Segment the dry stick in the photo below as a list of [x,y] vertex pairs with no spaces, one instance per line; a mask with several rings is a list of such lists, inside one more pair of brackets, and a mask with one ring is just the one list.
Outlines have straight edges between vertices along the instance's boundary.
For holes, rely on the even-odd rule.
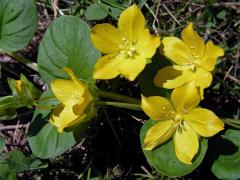
[[24,124],[12,125],[4,126],[0,126],[0,131],[6,130],[10,130],[18,128],[19,129],[23,128],[27,128],[29,126],[29,122],[28,124]]
[[155,13],[155,15],[156,19],[155,17],[152,24],[153,30],[154,28],[155,33],[158,33],[157,29],[155,25],[156,21],[159,27],[159,22],[157,18],[160,7],[161,0],[158,0],[157,7]]
[[[152,15],[154,17],[154,21],[155,19],[158,23],[158,20],[155,14],[148,5],[149,4],[145,3],[144,4],[149,11]],[[157,29],[156,31],[156,26],[154,29],[155,33],[158,33]]]
[[[240,79],[238,79],[230,74],[229,73],[229,69],[226,73],[226,71],[217,71],[222,74],[227,78],[233,81],[235,81],[233,82],[239,85],[240,85]],[[225,78],[224,79],[225,81]]]
[[57,12],[58,6],[57,7],[58,1],[59,0],[52,0],[52,5],[51,3],[54,14],[54,20],[57,16]]
[[240,7],[240,3],[238,2],[219,2],[221,3],[216,3],[212,5],[216,7],[222,6],[234,9],[235,10],[236,10]]
[[233,64],[229,69],[225,75],[224,79],[223,80],[225,81],[231,71],[233,67]]
[[171,12],[163,2],[163,6],[169,14],[176,22],[179,26],[180,25],[182,24],[175,18]]
[[227,78],[233,81],[237,84],[240,85],[240,80],[229,74],[228,73]]

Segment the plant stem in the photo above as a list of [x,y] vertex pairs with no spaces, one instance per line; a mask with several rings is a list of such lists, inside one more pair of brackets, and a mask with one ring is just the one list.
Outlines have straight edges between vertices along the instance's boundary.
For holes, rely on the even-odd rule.
[[21,55],[16,53],[6,53],[9,55],[13,57],[15,57],[13,58],[24,64],[33,70],[37,72],[38,72],[38,69],[37,64],[28,59]]
[[111,99],[124,102],[136,104],[140,104],[141,101],[138,99],[123,95],[122,95],[115,93],[105,91],[101,90],[99,90],[98,93],[99,96],[105,98]]
[[222,119],[224,123],[235,128],[236,128],[240,129],[240,121],[239,120],[227,119]]
[[226,122],[224,120],[224,123],[235,128],[236,128],[240,129],[240,125],[232,124],[234,123]]
[[12,57],[16,60],[24,64],[33,70],[38,72],[38,69],[37,64],[28,59],[17,53],[6,52],[2,50],[0,50],[0,53],[4,53]]
[[140,104],[123,103],[121,102],[106,102],[100,101],[95,103],[97,104],[95,105],[103,105],[112,106],[124,108],[134,110],[141,111],[141,107]]
[[225,119],[222,121],[227,122],[240,125],[240,120],[229,119]]
[[46,100],[56,99],[56,97],[54,96],[47,96],[49,97],[44,97],[37,100],[35,101],[37,102],[48,101]]

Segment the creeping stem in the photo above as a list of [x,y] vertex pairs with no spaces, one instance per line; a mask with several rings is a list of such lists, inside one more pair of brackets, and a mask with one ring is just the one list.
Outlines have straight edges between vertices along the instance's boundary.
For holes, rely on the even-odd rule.
[[124,108],[134,110],[141,111],[141,107],[140,104],[123,103],[119,102],[106,102],[100,101],[95,103],[97,104],[95,105],[103,105],[112,106]]
[[224,123],[230,126],[240,129],[240,120],[228,119],[222,119]]
[[140,104],[141,101],[138,99],[123,95],[122,95],[115,93],[105,91],[101,90],[98,90],[98,94],[100,98],[101,97],[115,100],[124,102],[136,104]]
[[38,72],[37,64],[28,59],[17,53],[11,52],[13,53],[9,52],[6,52],[0,49],[0,53],[6,54],[12,57],[16,60],[24,64],[33,70]]

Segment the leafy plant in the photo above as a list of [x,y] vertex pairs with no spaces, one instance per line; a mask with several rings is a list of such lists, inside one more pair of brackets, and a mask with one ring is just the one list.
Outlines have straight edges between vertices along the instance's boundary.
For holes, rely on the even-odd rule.
[[[114,20],[118,20],[118,27],[105,23],[97,24],[91,29],[87,23],[75,16],[69,15],[60,16],[51,23],[44,34],[39,47],[36,64],[16,52],[28,46],[36,30],[37,20],[36,4],[34,0],[0,0],[0,53],[8,55],[18,60],[40,74],[47,88],[43,92],[22,73],[18,81],[8,76],[7,80],[11,95],[0,97],[0,119],[6,121],[18,117],[18,112],[23,108],[34,111],[27,135],[28,144],[32,154],[28,155],[18,150],[4,151],[5,141],[0,137],[0,150],[1,154],[0,167],[0,179],[16,179],[18,173],[43,169],[54,164],[53,160],[65,155],[71,150],[83,143],[90,136],[89,132],[94,131],[95,116],[104,113],[119,144],[121,144],[115,129],[103,106],[111,106],[119,108],[125,108],[129,112],[136,110],[142,115],[142,111],[151,118],[144,123],[139,134],[140,140],[139,145],[148,163],[154,170],[154,176],[147,171],[146,177],[153,178],[166,176],[173,177],[179,177],[187,175],[194,171],[202,162],[208,151],[208,138],[223,130],[225,122],[225,133],[222,138],[233,143],[237,151],[229,155],[221,154],[213,163],[211,169],[215,176],[221,179],[240,179],[239,163],[240,155],[239,149],[240,145],[240,120],[220,118],[208,109],[197,107],[202,99],[206,99],[205,92],[212,82],[214,76],[213,71],[217,62],[224,54],[224,49],[216,45],[211,41],[204,42],[204,40],[194,28],[195,24],[189,23],[181,32],[182,40],[173,36],[160,38],[164,35],[160,33],[151,34],[152,30],[147,24],[149,17],[144,15],[140,8],[144,6],[152,11],[146,3],[140,1],[136,4],[131,5],[108,0],[95,2],[89,5],[84,13],[86,20],[95,22],[111,16]],[[110,83],[118,79],[115,83],[116,88],[120,87],[120,81],[138,82],[141,96],[141,100],[135,98],[109,91],[105,91],[99,80],[104,80]],[[217,19],[226,20],[228,11],[222,10],[214,17],[207,14],[206,32],[215,25]],[[100,179],[100,177],[91,172],[91,162],[77,178],[84,178],[87,170],[87,179]],[[117,165],[106,178],[113,178],[122,173],[121,169]],[[162,23],[154,16],[154,22]],[[177,13],[182,14],[186,6]],[[64,13],[57,7],[53,7],[60,12]],[[170,12],[164,3],[165,9]],[[79,164],[84,164],[84,159]],[[45,0],[46,4],[51,2]],[[177,25],[172,23],[171,27]],[[158,29],[154,26],[154,31]]]

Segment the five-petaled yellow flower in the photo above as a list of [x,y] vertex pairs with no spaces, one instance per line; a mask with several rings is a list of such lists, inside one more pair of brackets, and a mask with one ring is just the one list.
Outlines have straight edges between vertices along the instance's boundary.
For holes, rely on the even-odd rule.
[[150,34],[148,29],[145,26],[145,20],[143,15],[140,10],[136,5],[132,5],[132,6],[123,11],[119,19],[118,24],[118,28],[116,28],[110,24],[98,24],[92,28],[91,38],[95,47],[105,55],[99,59],[95,66],[93,74],[93,79],[111,79],[121,74],[129,80],[133,81],[145,67],[149,59],[154,55],[157,48],[160,44],[160,39],[158,36],[154,36]]
[[224,56],[224,50],[218,46],[214,45],[212,41],[208,41],[205,46],[204,41],[193,28],[193,24],[191,23],[181,32],[182,41],[176,37],[164,37],[162,42],[164,46],[163,51],[165,56],[172,60],[176,65],[166,67],[160,70],[155,77],[154,81],[157,86],[163,87],[169,89],[173,89],[193,80],[197,81],[196,82],[196,86],[200,88],[201,98],[203,98],[203,89],[210,86],[212,79],[212,74],[210,73],[214,68],[216,63],[216,59],[220,56]]
[[211,111],[207,109],[201,108],[194,108],[199,104],[200,100],[194,80],[193,81],[184,85],[179,88],[174,89],[171,95],[171,102],[164,98],[159,96],[146,97],[142,96],[142,101],[141,106],[144,112],[152,119],[158,122],[150,128],[147,133],[144,141],[143,150],[151,150],[167,141],[173,136],[175,151],[177,158],[182,162],[186,164],[191,164],[193,158],[197,153],[199,148],[198,135],[205,137],[209,137],[212,136],[220,131],[224,128],[224,123]]
[[60,105],[59,105],[54,109],[52,114],[50,120],[51,123],[58,128],[58,132],[61,133],[64,129],[65,128],[74,126],[86,120],[86,119],[88,112],[86,112],[88,109],[89,104],[93,101],[93,97],[90,92],[86,84],[82,82],[76,77],[71,69],[65,67],[64,69],[67,74],[71,77],[71,80],[60,79],[54,80],[51,83],[51,87],[53,92],[56,97],[61,103]]

